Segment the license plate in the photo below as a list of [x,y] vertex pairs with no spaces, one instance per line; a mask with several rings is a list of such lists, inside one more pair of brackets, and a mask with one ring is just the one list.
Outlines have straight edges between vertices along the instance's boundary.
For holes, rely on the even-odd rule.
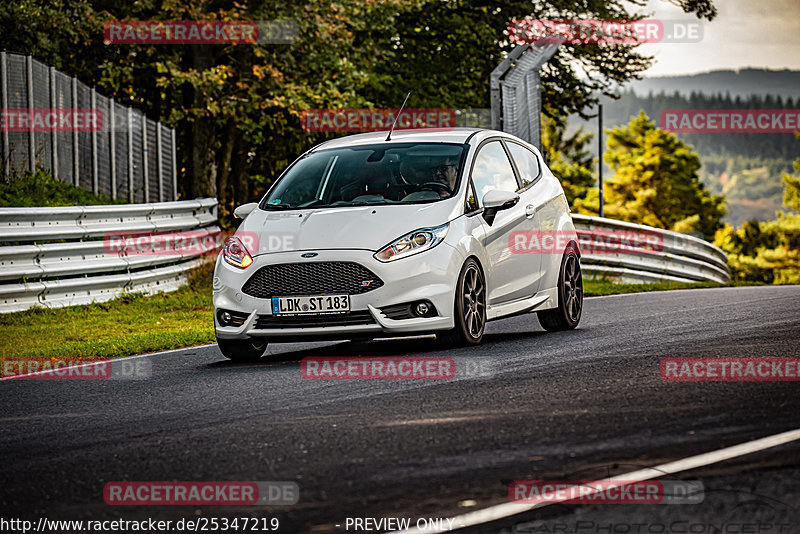
[[272,315],[324,314],[329,313],[342,313],[350,311],[350,303],[348,295],[322,295],[318,296],[282,297],[272,297]]

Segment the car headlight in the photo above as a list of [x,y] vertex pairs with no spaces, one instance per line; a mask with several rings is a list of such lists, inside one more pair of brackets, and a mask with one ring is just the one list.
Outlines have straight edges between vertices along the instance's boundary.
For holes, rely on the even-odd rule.
[[226,241],[222,253],[226,262],[234,266],[242,269],[246,268],[253,263],[253,259],[240,239],[235,236],[231,236]]
[[413,255],[432,248],[439,244],[446,237],[449,226],[449,223],[437,227],[418,229],[403,236],[386,246],[373,255],[378,261],[386,262],[392,261]]

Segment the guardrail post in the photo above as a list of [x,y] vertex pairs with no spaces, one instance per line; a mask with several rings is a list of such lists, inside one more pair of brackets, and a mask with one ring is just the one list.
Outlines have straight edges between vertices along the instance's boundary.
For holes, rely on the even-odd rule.
[[[51,139],[52,151],[51,155],[52,171],[53,178],[59,179],[58,166],[58,143],[57,128],[53,128],[51,132]],[[56,82],[55,69],[51,65],[48,69],[50,96],[50,101],[51,113],[55,111],[58,108],[56,98]]]
[[[73,133],[72,137],[73,143],[73,185],[78,187],[80,183],[79,178],[80,171],[79,160],[79,141],[77,129],[73,128]],[[77,110],[78,104],[78,91],[77,78],[71,78],[72,86],[72,108]]]
[[144,194],[144,199],[145,203],[149,203],[149,173],[148,150],[147,125],[147,119],[146,115],[142,114],[142,144],[143,148],[142,152],[143,170]]
[[156,126],[156,139],[157,161],[157,166],[159,190],[159,202],[164,202],[164,174],[163,169],[162,146],[162,141],[161,124],[159,121]]
[[114,99],[113,97],[109,99],[109,114],[110,148],[109,152],[110,158],[110,170],[111,196],[112,200],[115,200],[117,196],[116,177],[116,135],[115,108]]
[[173,192],[174,200],[178,200],[177,181],[177,171],[176,148],[176,139],[175,130],[171,128],[171,139],[172,161],[172,172]]
[[[4,109],[8,109],[8,87],[7,64],[7,54],[3,50],[0,54],[0,105]],[[10,150],[8,130],[3,128],[2,135],[2,157],[3,179],[8,182],[10,175]]]
[[[33,110],[34,106],[33,89],[33,81],[32,56],[27,54],[26,59],[27,96],[27,104],[29,110]],[[35,148],[34,121],[31,121],[29,129],[29,169],[31,173],[35,173]]]
[[[99,192],[98,177],[98,160],[97,137],[97,129],[93,128],[91,135],[92,153],[92,167],[93,193],[97,196]],[[95,113],[96,107],[96,92],[93,87],[91,90],[91,103],[92,113]]]
[[132,204],[134,201],[134,184],[133,161],[133,150],[132,146],[133,136],[132,119],[133,115],[133,111],[131,107],[127,107],[127,132],[128,164],[128,199]]

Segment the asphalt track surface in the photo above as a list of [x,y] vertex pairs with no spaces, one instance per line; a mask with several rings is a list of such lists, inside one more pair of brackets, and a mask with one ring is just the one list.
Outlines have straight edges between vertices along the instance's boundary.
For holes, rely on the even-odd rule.
[[[800,428],[800,382],[666,382],[659,373],[659,360],[668,357],[800,357],[800,285],[675,291],[587,299],[578,330],[546,334],[532,314],[491,323],[482,346],[443,351],[430,337],[371,341],[270,345],[270,360],[254,364],[233,364],[223,358],[215,345],[144,356],[153,365],[151,379],[121,381],[4,381],[0,383],[1,517],[111,519],[226,517],[278,517],[281,532],[347,532],[347,518],[388,517],[417,519],[447,517],[508,502],[508,484],[514,480],[594,480]],[[555,505],[506,520],[467,529],[476,532],[527,532],[592,534],[633,533],[800,532],[800,442],[795,442],[669,477],[703,482],[705,501],[691,505]],[[103,486],[108,481],[295,481],[300,487],[299,503],[290,507],[109,506],[103,501]],[[444,381],[314,381],[302,379],[299,360],[308,356],[407,356],[452,356],[460,367],[479,361],[481,372]]]

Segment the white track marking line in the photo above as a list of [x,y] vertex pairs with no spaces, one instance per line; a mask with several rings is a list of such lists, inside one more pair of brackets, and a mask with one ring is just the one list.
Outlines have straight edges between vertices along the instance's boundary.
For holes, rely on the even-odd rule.
[[[75,365],[60,367],[56,370],[60,372],[74,368],[80,368],[86,366],[91,366],[101,364],[105,364],[128,360],[148,357],[193,349],[204,348],[214,346],[216,343],[201,345],[143,354],[115,358],[111,358],[95,361],[89,361]],[[0,377],[0,381],[7,380],[18,380],[32,376],[55,373],[56,369],[50,369],[22,375],[16,375]],[[39,356],[28,356],[30,357],[10,358],[6,360],[16,362],[47,358]],[[66,357],[63,361],[69,361],[70,357]],[[78,359],[81,357],[74,357],[73,358]]]
[[[617,475],[597,482],[611,482],[620,481],[637,482],[656,478],[666,475],[689,470],[760,451],[794,441],[800,440],[800,428],[745,443],[678,460],[653,467],[647,468],[621,475]],[[455,529],[473,526],[501,519],[559,502],[558,498],[544,503],[528,504],[509,502],[449,518],[445,522],[453,525]],[[397,532],[391,534],[406,534],[427,532],[432,533],[449,532],[445,529],[421,530],[416,528]],[[603,489],[602,485],[587,495],[591,495]]]

